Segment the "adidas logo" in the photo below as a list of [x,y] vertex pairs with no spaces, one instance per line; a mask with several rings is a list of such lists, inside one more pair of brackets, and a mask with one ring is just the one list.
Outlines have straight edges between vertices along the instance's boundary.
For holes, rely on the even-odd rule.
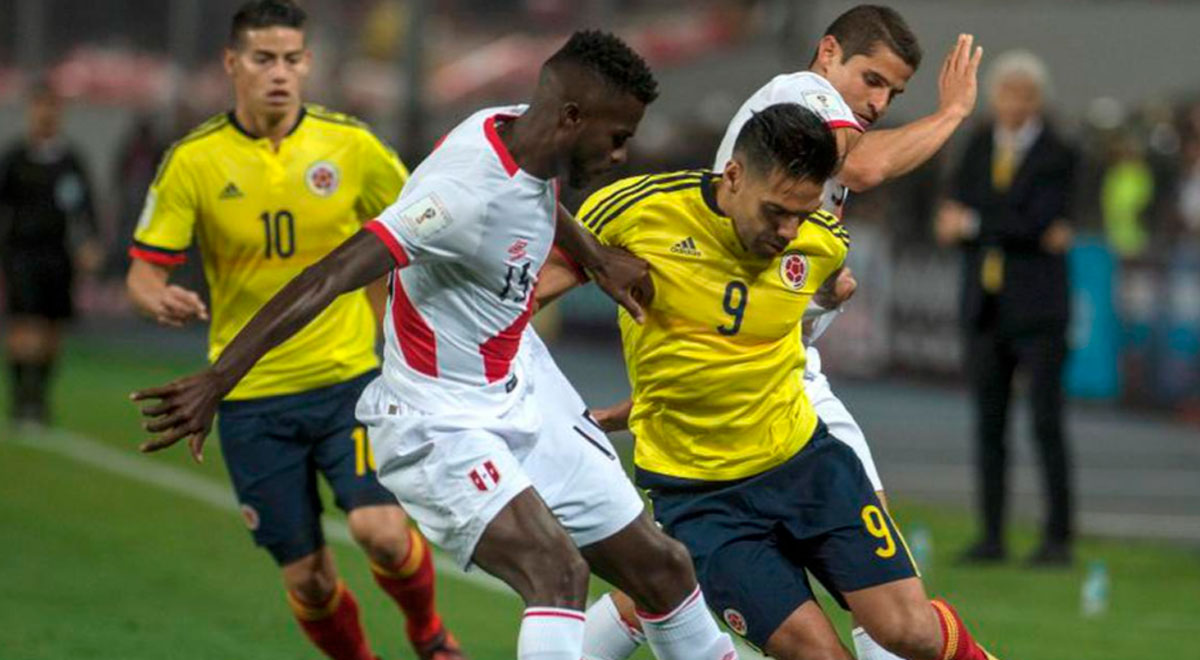
[[219,199],[223,200],[232,199],[236,199],[244,197],[244,193],[232,182],[228,182],[219,195]]
[[670,252],[689,256],[698,257],[703,256],[695,244],[694,238],[689,236],[689,237],[678,242],[671,247]]

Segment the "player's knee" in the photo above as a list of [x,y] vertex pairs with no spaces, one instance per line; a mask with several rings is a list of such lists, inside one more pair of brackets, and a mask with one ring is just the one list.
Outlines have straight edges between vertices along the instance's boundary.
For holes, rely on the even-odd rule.
[[637,593],[632,594],[642,606],[653,612],[670,612],[691,594],[697,583],[690,555],[683,544],[660,533],[659,538],[642,553],[643,560],[630,578]]
[[327,602],[333,597],[337,587],[337,575],[313,568],[307,570],[296,567],[289,567],[284,569],[284,578],[285,588],[303,603],[313,606],[317,606]]
[[939,657],[942,647],[941,631],[931,608],[899,607],[888,611],[884,617],[877,616],[870,622],[863,622],[865,630],[877,643],[893,653],[902,657],[918,659]]
[[[353,537],[375,564],[386,567],[395,566],[404,560],[408,553],[410,541],[410,534],[406,516],[400,508],[388,506],[372,511],[355,509],[349,517],[349,528]],[[369,507],[365,509],[376,509],[376,507]]]
[[535,598],[559,604],[571,603],[578,599],[586,598],[588,579],[590,573],[588,565],[581,555],[573,548],[561,549],[550,556],[544,556],[543,569],[536,571],[533,581]]

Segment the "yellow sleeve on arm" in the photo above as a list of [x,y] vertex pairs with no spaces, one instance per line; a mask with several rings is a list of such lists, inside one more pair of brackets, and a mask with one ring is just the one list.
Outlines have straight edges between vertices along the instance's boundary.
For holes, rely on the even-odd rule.
[[355,206],[358,217],[364,221],[376,218],[389,206],[396,201],[409,176],[409,172],[396,153],[369,131],[363,131],[361,160],[363,168],[363,175],[361,191]]
[[179,153],[179,148],[174,148],[165,155],[158,173],[149,190],[134,234],[130,257],[165,266],[175,266],[183,263],[186,258],[184,253],[191,246],[199,202],[195,180],[188,168],[185,154]]

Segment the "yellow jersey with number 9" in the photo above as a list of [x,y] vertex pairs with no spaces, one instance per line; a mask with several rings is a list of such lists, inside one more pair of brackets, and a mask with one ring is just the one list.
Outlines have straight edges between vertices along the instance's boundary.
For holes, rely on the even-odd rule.
[[785,462],[808,442],[818,420],[803,386],[804,354],[799,333],[803,312],[818,287],[844,264],[850,238],[836,217],[820,210],[801,224],[798,235],[775,259],[757,256],[743,247],[732,223],[717,207],[713,183],[718,175],[700,170],[623,179],[591,195],[579,210],[578,220],[605,244],[626,249],[649,262],[654,294],[642,326],[621,309],[620,322],[626,366],[634,395],[630,427],[636,439],[635,458],[640,483],[646,487],[667,480],[727,481],[752,476]]
[[[395,153],[356,119],[306,104],[296,124],[276,150],[269,139],[255,137],[239,126],[233,113],[216,116],[192,131],[168,151],[152,184],[135,233],[131,256],[168,267],[182,263],[194,236],[198,244],[211,297],[209,359],[213,361],[255,313],[289,281],[338,246],[395,201],[409,174]],[[296,393],[348,380],[379,366],[375,352],[376,322],[364,290],[342,295],[306,328],[264,356],[226,398],[237,400]]]

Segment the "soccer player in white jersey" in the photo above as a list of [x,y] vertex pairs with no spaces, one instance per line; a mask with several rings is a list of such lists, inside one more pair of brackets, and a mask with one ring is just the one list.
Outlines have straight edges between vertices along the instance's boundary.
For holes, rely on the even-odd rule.
[[144,411],[153,446],[165,446],[186,437],[197,458],[219,401],[260,357],[318,316],[336,297],[386,275],[390,286],[383,374],[364,391],[356,412],[369,431],[380,482],[396,495],[428,538],[466,567],[473,564],[507,582],[527,603],[517,642],[519,660],[578,660],[582,653],[588,568],[623,589],[635,599],[649,645],[664,660],[735,660],[732,642],[708,613],[686,550],[655,527],[599,428],[557,371],[540,368],[517,354],[533,304],[537,274],[555,242],[595,273],[603,286],[640,316],[627,286],[646,272],[606,258],[558,204],[558,176],[577,187],[626,159],[626,147],[657,87],[643,60],[613,35],[579,31],[544,65],[531,104],[481,110],[456,127],[411,175],[398,200],[374,221],[284,287],[252,318],[209,369],[165,386],[135,393],[134,400],[159,400]]
[[[971,112],[975,104],[977,71],[982,54],[970,35],[961,35],[945,60],[939,74],[939,106],[937,112],[894,129],[865,132],[882,117],[918,67],[922,56],[917,40],[900,15],[886,7],[863,5],[850,9],[833,21],[820,41],[809,70],[777,76],[747,99],[731,120],[712,167],[719,172],[729,162],[736,137],[751,115],[775,103],[798,102],[824,117],[837,138],[845,161],[836,178],[826,182],[824,208],[841,217],[849,190],[862,191],[912,171],[935,154]],[[841,401],[836,397],[822,371],[818,349],[808,344],[805,391],[832,435],[850,445],[860,457],[870,480],[884,502],[883,486],[862,430]],[[617,660],[630,656],[642,639],[631,602],[618,592],[597,601],[588,612],[587,660]],[[806,339],[811,342],[835,319],[838,307],[852,295],[857,285],[847,268],[831,288],[813,299],[824,304],[810,310]],[[544,271],[538,297],[551,300],[570,285],[570,272],[560,261]],[[897,658],[856,627],[853,636],[859,660],[892,660]],[[594,411],[595,418],[609,431],[626,428],[631,401]]]

